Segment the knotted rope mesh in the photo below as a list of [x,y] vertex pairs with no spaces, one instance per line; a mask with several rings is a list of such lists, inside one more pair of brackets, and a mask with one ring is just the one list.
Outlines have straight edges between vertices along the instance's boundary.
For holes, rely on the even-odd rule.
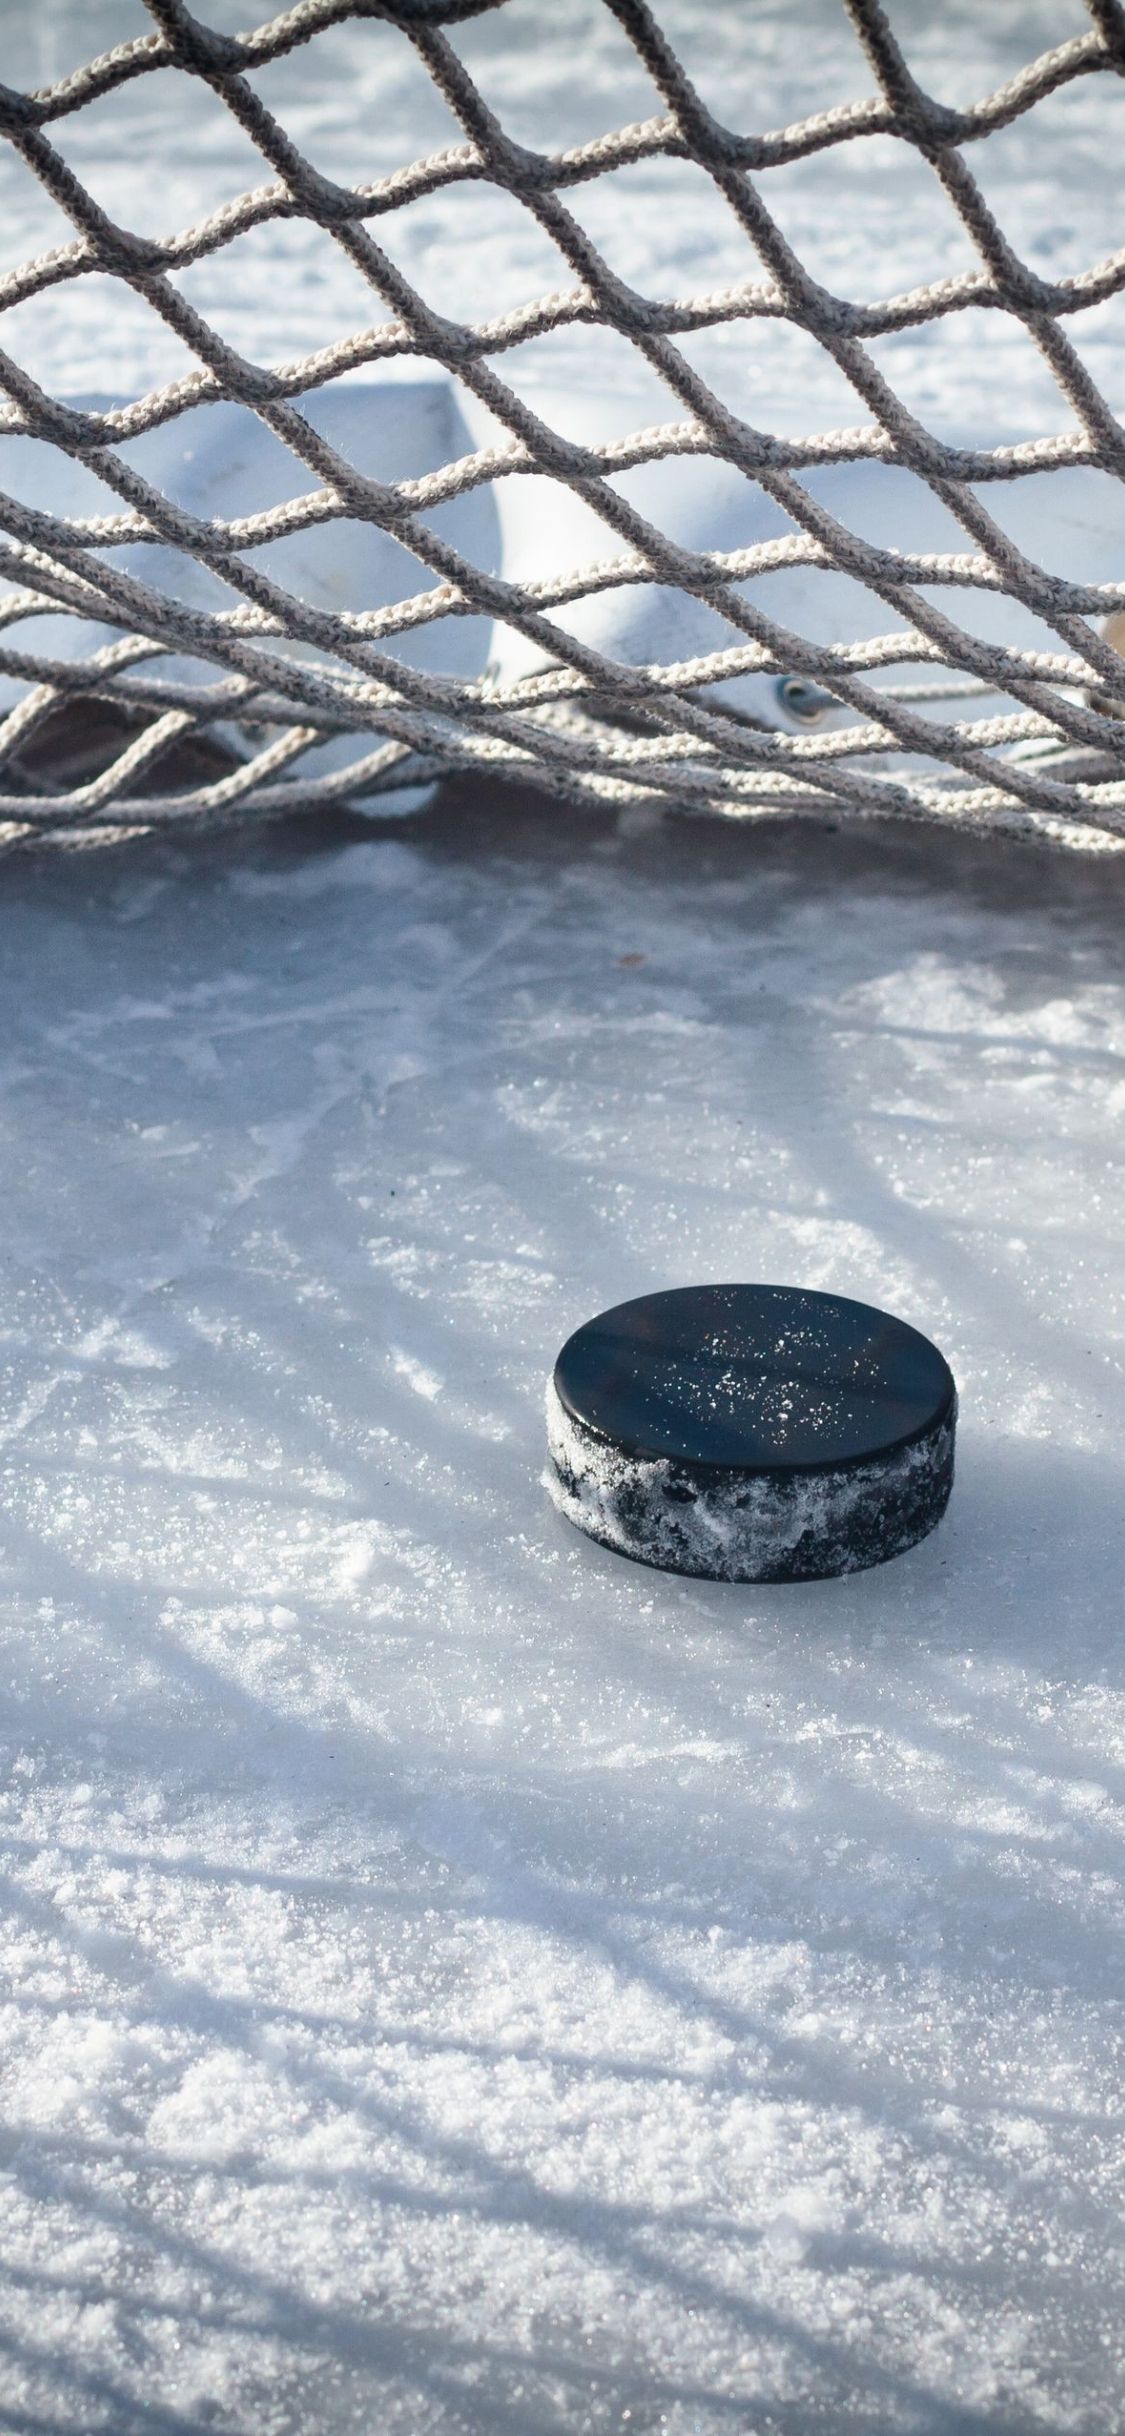
[[[0,94],[2,132],[74,228],[73,240],[0,279],[2,309],[94,275],[125,285],[178,336],[197,369],[104,412],[69,404],[0,353],[0,437],[27,437],[87,468],[119,503],[113,515],[76,516],[0,496],[0,673],[17,699],[0,726],[0,815],[7,840],[97,836],[376,799],[450,771],[522,780],[592,805],[679,802],[739,816],[877,814],[1107,841],[1125,831],[1125,671],[1110,639],[1125,580],[1082,583],[1036,563],[982,497],[1077,466],[1125,475],[1125,433],[1068,333],[1068,320],[1125,288],[1125,249],[1071,278],[1045,279],[1009,243],[968,164],[973,148],[1074,80],[1125,70],[1125,12],[1116,0],[1087,0],[1090,27],[972,107],[954,109],[926,95],[876,0],[844,0],[876,89],[774,132],[724,126],[705,104],[644,0],[604,0],[654,87],[655,113],[552,157],[509,138],[458,54],[457,26],[505,0],[306,0],[241,38],[208,27],[176,0],[145,0],[154,29],[37,92]],[[809,276],[762,196],[760,172],[881,134],[915,149],[958,216],[980,267],[873,303],[851,302]],[[269,181],[159,242],[117,223],[66,163],[56,131],[85,106],[141,77],[160,83],[172,112],[182,78],[204,81],[262,158]],[[346,21],[375,19],[412,47],[463,131],[463,142],[364,186],[341,183],[287,133],[254,85],[263,67]],[[980,449],[951,446],[911,413],[877,365],[870,342],[969,308],[1014,317],[1046,360],[1063,402],[1061,434]],[[323,231],[370,291],[373,317],[334,345],[277,367],[248,360],[186,295],[181,276],[262,223],[298,216]],[[614,271],[582,225],[582,186],[660,155],[694,164],[712,183],[746,239],[746,279],[736,286],[667,303],[639,292]],[[395,211],[457,181],[489,182],[530,216],[568,265],[572,284],[480,325],[437,311],[394,261]],[[407,355],[441,369],[502,436],[414,480],[382,481],[360,471],[311,419],[312,394],[356,370]],[[692,367],[684,335],[733,320],[791,325],[824,350],[859,402],[857,427],[794,438],[750,423]],[[668,419],[593,445],[567,438],[504,377],[505,352],[575,323],[613,331],[664,385]],[[215,401],[234,401],[289,454],[293,493],[267,510],[230,518],[188,512],[136,468],[129,444]],[[434,514],[467,492],[530,475],[559,486],[605,527],[597,560],[519,581],[472,561]],[[676,457],[706,458],[744,478],[782,514],[786,535],[727,549],[687,547],[629,500],[623,474]],[[378,528],[406,550],[427,579],[407,597],[331,611],[263,568],[264,544],[343,522]],[[906,470],[962,529],[963,549],[921,553],[866,540],[809,485],[811,470],[867,462]],[[651,585],[708,609],[725,629],[722,648],[679,659],[630,659],[567,629],[565,610],[604,594]],[[770,615],[769,577],[795,568],[853,579],[880,608],[880,632],[825,644]],[[469,617],[523,638],[534,664],[509,678],[409,665],[403,638]],[[939,604],[942,589],[1002,595],[1038,623],[1044,648],[979,636]],[[204,609],[119,563],[124,545],[171,548],[218,578],[221,602]],[[728,688],[747,675],[782,685],[804,728],[739,711]],[[36,649],[36,631],[63,617],[77,638],[65,651]],[[346,767],[306,766],[331,738],[351,741]],[[52,753],[68,719],[88,749]],[[544,25],[543,40],[566,41],[565,8]]]

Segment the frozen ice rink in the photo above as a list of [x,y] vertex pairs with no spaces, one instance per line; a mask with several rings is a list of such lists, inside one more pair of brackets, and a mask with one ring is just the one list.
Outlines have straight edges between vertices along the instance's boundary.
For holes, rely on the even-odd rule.
[[[1122,2316],[1125,1432],[1125,862],[907,830],[597,815],[456,784],[412,821],[331,816],[219,838],[7,859],[2,873],[0,1723],[0,2430],[54,2436],[1118,2436],[1125,2412]],[[649,1289],[710,1278],[789,1280],[886,1304],[937,1339],[962,1391],[956,1490],[935,1536],[879,1572],[794,1588],[720,1588],[631,1567],[568,1531],[542,1490],[544,1383],[560,1341],[590,1312]],[[675,0],[663,21],[729,119],[762,128],[868,89],[862,59],[834,8],[755,7],[753,51],[737,16]],[[1031,149],[1040,114],[988,140],[1001,216],[1033,261],[1074,267],[1121,241],[1108,77],[1044,102],[1056,146],[1049,179]],[[358,178],[450,140],[397,76],[405,47],[380,24],[338,30],[331,85],[309,85],[307,50],[262,83],[303,142]],[[832,154],[769,189],[814,271],[866,295],[957,267],[936,218],[873,178],[843,213]],[[603,10],[573,1],[591,43],[581,94],[533,44],[528,0],[455,36],[516,135],[563,144],[653,106],[617,87]],[[1023,336],[1006,327],[982,398],[980,332],[941,323],[880,358],[922,414],[1046,432],[1061,418]],[[946,99],[975,95],[1089,22],[1077,5],[895,10],[915,66]],[[157,190],[96,108],[66,131],[83,178],[139,227],[173,227],[247,184],[249,164],[185,122]],[[264,361],[334,336],[352,311],[281,226],[278,265],[221,259],[232,323]],[[396,253],[439,304],[460,229],[486,238],[457,309],[501,311],[542,279],[488,218],[497,198],[454,191],[403,217]],[[602,228],[592,187],[583,217],[638,285],[743,275],[710,204]],[[93,285],[10,317],[12,349],[59,393],[108,386]],[[7,82],[39,83],[147,23],[138,8],[49,4],[12,24]],[[856,418],[815,364],[769,357],[754,410],[803,428]],[[10,260],[65,237],[17,170],[2,192]],[[177,373],[140,329],[120,333],[122,394]],[[584,399],[603,374],[572,331],[541,375]],[[709,379],[760,377],[739,330],[698,339]],[[1120,299],[1075,333],[1111,391]],[[117,100],[138,145],[154,95],[140,83]]]
[[[420,820],[8,865],[5,877],[4,1679],[6,2413],[19,2429],[527,2431],[1116,2430],[1125,2383],[1120,2306],[1125,1261],[1118,1213],[1125,1139],[1124,868],[1029,849],[676,822],[628,836],[587,816],[459,799]],[[646,1287],[715,1276],[784,1277],[883,1301],[935,1333],[962,1386],[959,1477],[948,1519],[925,1545],[876,1574],[771,1591],[684,1583],[603,1555],[555,1518],[540,1485],[543,1379],[563,1335],[590,1311]]]

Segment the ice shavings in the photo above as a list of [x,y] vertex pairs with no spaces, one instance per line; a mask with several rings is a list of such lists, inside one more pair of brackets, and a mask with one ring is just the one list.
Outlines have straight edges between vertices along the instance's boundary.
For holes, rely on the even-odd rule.
[[[0,1070],[6,1189],[0,1313],[4,1487],[0,1545],[0,2004],[3,2407],[16,2424],[134,2436],[158,2420],[242,2436],[493,2436],[728,2435],[728,2431],[1117,2436],[1121,2400],[1122,1948],[1125,1937],[1125,1697],[1122,1692],[1125,1058],[1121,878],[969,844],[566,821],[484,803],[421,821],[410,840],[270,837],[9,867],[1,923],[9,999]],[[789,1278],[899,1308],[943,1345],[962,1389],[957,1488],[942,1528],[894,1563],[837,1581],[740,1587],[635,1568],[559,1521],[541,1487],[543,1378],[571,1328],[629,1293],[715,1276]],[[439,979],[404,940],[418,922],[449,942]]]

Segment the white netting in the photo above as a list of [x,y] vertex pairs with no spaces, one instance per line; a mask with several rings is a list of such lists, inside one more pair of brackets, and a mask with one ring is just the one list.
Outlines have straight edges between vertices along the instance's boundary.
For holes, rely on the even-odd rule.
[[[877,89],[771,133],[720,124],[642,0],[603,0],[653,86],[657,113],[549,157],[509,137],[457,52],[457,22],[503,12],[504,0],[308,0],[242,37],[208,28],[175,0],[145,0],[155,29],[35,92],[0,94],[2,132],[76,233],[0,279],[4,310],[89,279],[127,288],[176,335],[198,369],[109,409],[68,402],[3,352],[0,440],[45,448],[58,482],[0,496],[0,676],[10,708],[0,728],[0,814],[8,839],[224,819],[375,798],[453,770],[527,779],[588,803],[687,802],[740,815],[887,813],[1104,840],[1125,834],[1125,735],[1120,660],[1098,622],[1125,605],[1125,580],[1049,568],[985,504],[1077,469],[1120,483],[1125,434],[1067,328],[1125,288],[1125,250],[1069,277],[1041,276],[1006,238],[964,153],[1076,81],[1125,69],[1125,14],[1118,0],[1087,0],[1090,27],[969,108],[928,97],[875,0],[844,0]],[[851,302],[809,275],[764,198],[756,174],[877,137],[908,146],[940,185],[973,251],[972,268],[873,302]],[[61,150],[69,118],[141,78],[174,115],[185,78],[203,81],[265,162],[272,180],[162,241],[133,234],[90,193]],[[465,140],[364,185],[346,185],[288,135],[255,84],[276,60],[352,21],[412,46]],[[1020,325],[1051,370],[1069,427],[1042,440],[1009,439],[983,448],[954,446],[909,410],[876,362],[878,341],[968,311]],[[325,234],[384,315],[294,363],[253,363],[201,309],[202,269],[249,232],[294,217]],[[439,313],[394,261],[395,214],[461,181],[489,185],[527,216],[567,265],[570,284],[480,324]],[[577,208],[584,185],[626,173],[663,155],[706,176],[746,241],[746,280],[668,303],[636,291],[589,236]],[[358,373],[407,357],[444,378],[494,437],[417,477],[365,472],[316,404]],[[797,438],[747,421],[690,359],[691,334],[737,323],[800,334],[826,356],[863,408],[862,426]],[[571,437],[504,377],[504,356],[578,324],[614,334],[664,387],[670,418],[597,444]],[[246,416],[294,477],[270,505],[232,515],[177,503],[136,445],[204,409]],[[511,481],[546,484],[605,537],[594,561],[513,573],[474,550],[445,509]],[[697,547],[644,508],[629,475],[695,459],[769,508],[768,537]],[[422,583],[340,608],[278,572],[287,544],[330,529],[377,536]],[[967,546],[917,549],[863,533],[818,477],[868,465],[917,487]],[[866,608],[843,637],[770,613],[771,587],[793,577],[856,589]],[[590,608],[640,594],[664,602],[661,653],[615,648]],[[470,675],[453,641],[468,619],[519,643],[523,661],[494,646]],[[71,512],[74,467],[113,496],[113,513]],[[970,597],[1012,608],[1010,631],[973,629]],[[544,20],[542,43],[567,47],[567,10]]]

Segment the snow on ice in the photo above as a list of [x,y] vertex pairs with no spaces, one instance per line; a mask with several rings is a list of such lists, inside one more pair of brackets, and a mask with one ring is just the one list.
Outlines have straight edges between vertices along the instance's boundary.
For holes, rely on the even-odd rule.
[[[910,835],[638,824],[460,796],[407,828],[349,826],[7,865],[5,886],[3,1735],[4,2409],[19,2428],[478,2431],[1113,2430],[1120,2412],[1121,1937],[1125,1746],[1121,1661],[1125,1080],[1121,866]],[[595,1548],[555,1515],[542,1489],[544,1378],[560,1341],[587,1312],[652,1286],[736,1274],[793,1279],[891,1304],[943,1344],[963,1390],[958,1481],[945,1523],[894,1565],[841,1581],[759,1590],[662,1577]]]

